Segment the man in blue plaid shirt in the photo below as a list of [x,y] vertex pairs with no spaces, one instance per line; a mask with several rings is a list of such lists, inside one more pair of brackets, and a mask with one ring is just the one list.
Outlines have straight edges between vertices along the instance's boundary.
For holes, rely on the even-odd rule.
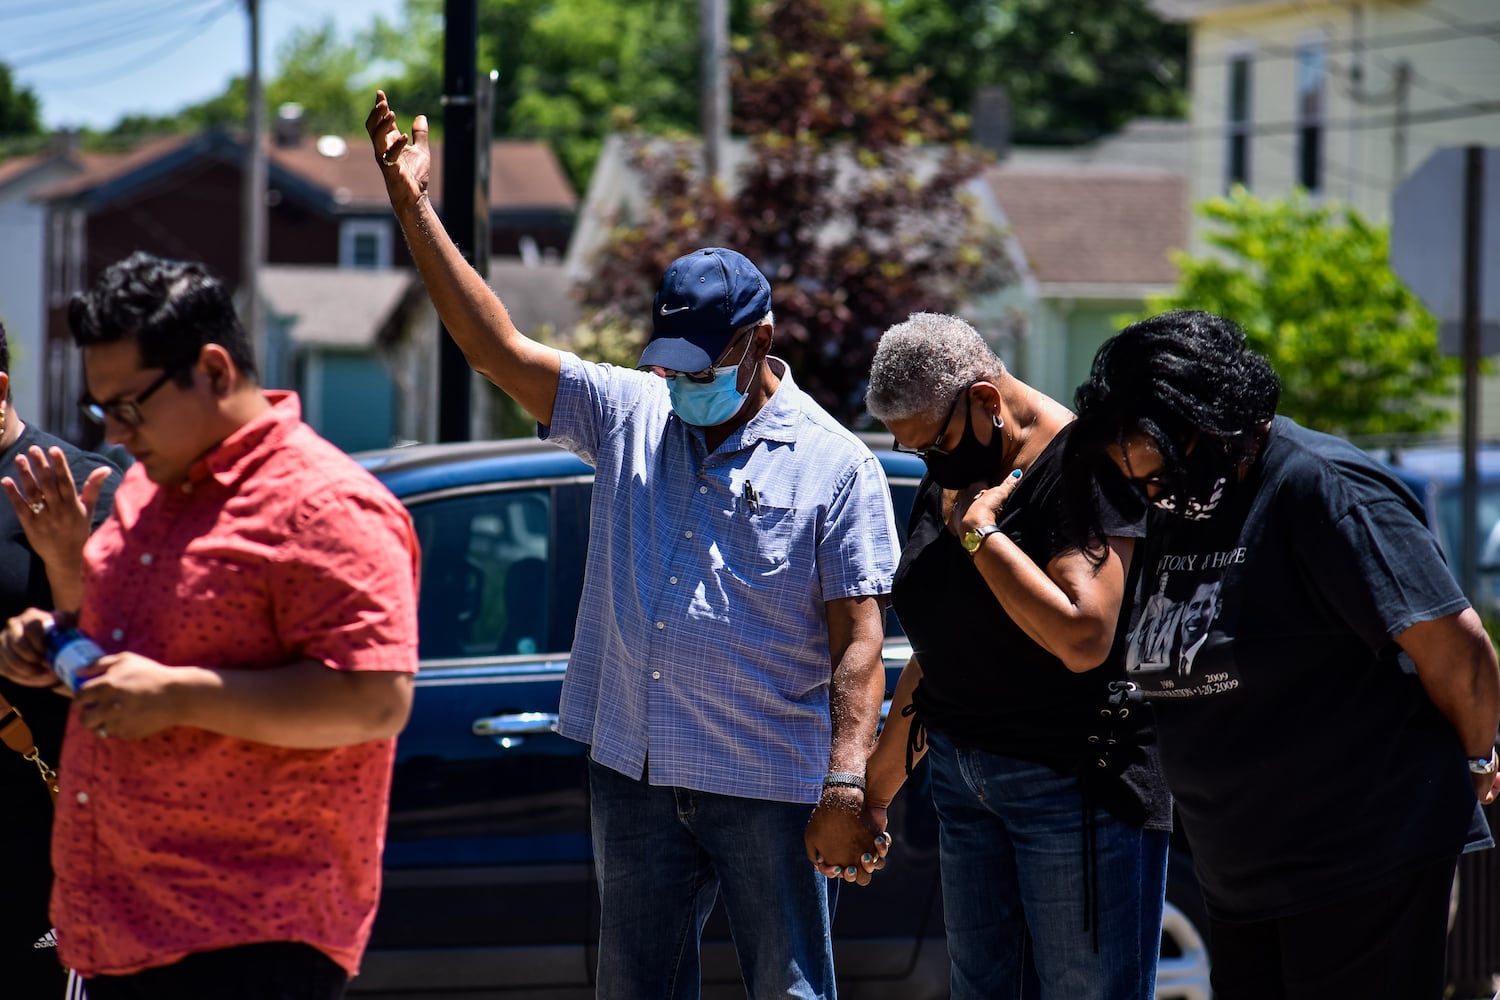
[[406,137],[381,93],[367,123],[391,200],[434,304],[468,361],[538,420],[540,433],[596,467],[587,568],[573,651],[562,693],[560,733],[589,745],[594,852],[601,902],[597,996],[603,1000],[651,1000],[699,995],[699,934],[717,896],[722,893],[750,997],[834,998],[829,881],[807,859],[838,866],[847,880],[868,882],[876,831],[862,801],[865,765],[883,695],[883,611],[899,553],[887,484],[870,451],[797,387],[785,362],[770,356],[773,330],[770,286],[755,265],[734,250],[706,248],[679,258],[665,272],[652,307],[653,334],[634,370],[587,362],[528,339],[446,236],[426,194],[429,165],[426,119],[419,115]]

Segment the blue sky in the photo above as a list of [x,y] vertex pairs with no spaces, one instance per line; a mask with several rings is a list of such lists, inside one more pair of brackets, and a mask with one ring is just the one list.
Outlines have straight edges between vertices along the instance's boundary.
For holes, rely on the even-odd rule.
[[[245,73],[248,61],[248,21],[245,0],[0,0],[0,61],[11,67],[18,83],[40,96],[44,126],[108,128],[126,113],[167,114],[220,93],[231,78]],[[403,0],[261,0],[261,72],[273,73],[277,49],[297,27],[315,28],[331,17],[344,38],[371,23],[377,14],[396,22]]]

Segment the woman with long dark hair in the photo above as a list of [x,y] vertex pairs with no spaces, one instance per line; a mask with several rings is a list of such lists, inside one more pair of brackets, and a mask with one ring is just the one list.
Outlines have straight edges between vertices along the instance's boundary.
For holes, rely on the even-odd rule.
[[[1170,312],[1133,324],[1103,345],[1075,401],[1079,416],[1068,442],[1064,496],[1079,521],[1090,522],[1089,483],[1134,488],[1154,507],[1143,544],[1128,645],[1144,648],[1164,617],[1175,615],[1182,638],[1159,661],[1143,656],[1127,672],[1152,702],[1166,772],[1208,906],[1216,1000],[1310,1000],[1332,996],[1432,1000],[1442,997],[1449,891],[1459,853],[1491,843],[1478,803],[1495,797],[1500,684],[1494,648],[1450,573],[1415,499],[1382,465],[1348,443],[1275,415],[1280,381],[1233,322],[1204,312]],[[1107,530],[1094,518],[1091,538]]]

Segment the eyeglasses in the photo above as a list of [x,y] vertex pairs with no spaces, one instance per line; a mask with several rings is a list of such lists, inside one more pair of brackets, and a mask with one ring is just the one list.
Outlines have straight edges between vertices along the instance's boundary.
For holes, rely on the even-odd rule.
[[1159,472],[1148,476],[1136,478],[1132,477],[1127,478],[1127,482],[1140,496],[1149,501],[1161,496],[1169,496],[1175,491],[1175,479],[1169,472]]
[[[688,373],[678,371],[660,366],[651,366],[648,370],[652,373],[667,379],[682,377],[695,384],[707,384],[713,381],[717,372],[728,365],[714,365],[699,371]],[[737,333],[724,350],[725,357],[730,354],[742,335]],[[746,346],[739,362],[734,367],[743,362],[753,344],[753,338]],[[757,327],[750,327],[752,332]],[[725,360],[721,355],[720,360]]]
[[132,428],[140,427],[146,419],[139,409],[153,394],[181,371],[181,365],[167,369],[144,390],[131,399],[118,399],[105,403],[98,402],[86,395],[79,402],[79,409],[84,416],[96,424],[103,425],[107,418],[112,418],[120,424]]
[[946,434],[960,401],[966,397],[969,390],[974,383],[970,383],[962,388],[955,397],[941,426],[938,436],[930,446],[919,448],[911,448],[904,446],[898,441],[894,441],[893,450],[898,452],[915,456],[925,461],[929,456],[945,456],[951,453],[948,449],[941,448],[938,444]]

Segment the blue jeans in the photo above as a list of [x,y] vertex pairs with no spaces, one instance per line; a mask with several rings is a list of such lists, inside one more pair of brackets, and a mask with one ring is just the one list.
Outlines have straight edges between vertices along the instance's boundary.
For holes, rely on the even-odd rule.
[[806,858],[803,835],[812,809],[810,805],[748,799],[646,784],[589,760],[594,856],[601,906],[596,1000],[697,1000],[701,987],[699,940],[718,893],[722,893],[748,996],[754,1000],[776,997],[834,1000],[835,988],[830,929],[834,889]]
[[[927,731],[933,798],[939,820],[945,931],[952,965],[951,1000],[1151,1000],[1154,994],[1166,878],[1168,833],[1138,829],[1098,809],[1094,818],[1098,884],[1090,890],[1085,874],[1084,812],[1077,779],[1043,766],[987,752],[956,748],[941,732]],[[1096,892],[1096,914],[1086,904],[1086,891]],[[1094,947],[1095,933],[1085,919],[1097,920],[1098,949]]]

